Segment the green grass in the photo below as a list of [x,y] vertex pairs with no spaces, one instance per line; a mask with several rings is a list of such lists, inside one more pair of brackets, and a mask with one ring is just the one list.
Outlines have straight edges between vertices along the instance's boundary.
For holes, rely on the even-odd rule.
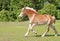
[[[40,36],[45,32],[46,28],[46,25],[39,25],[35,26],[34,30],[39,34],[35,35],[34,33],[30,32],[28,36],[29,37],[24,37],[25,32],[26,33],[28,26],[28,21],[23,21],[25,22],[0,22],[0,41],[60,41],[60,35],[58,36],[54,36],[54,32],[50,27],[50,30],[47,35],[48,36],[42,37]],[[60,20],[57,20],[55,24],[55,26],[59,34],[60,34]]]

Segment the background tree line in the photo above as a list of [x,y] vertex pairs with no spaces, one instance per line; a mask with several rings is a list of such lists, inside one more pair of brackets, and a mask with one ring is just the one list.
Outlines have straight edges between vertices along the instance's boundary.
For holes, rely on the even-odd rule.
[[[20,21],[21,19],[18,18],[19,13],[20,13],[22,8],[27,6],[31,7],[35,9],[40,13],[38,14],[48,14],[53,15],[57,18],[55,19],[60,19],[60,0],[0,0],[0,21]],[[29,18],[25,17],[22,19],[23,20],[27,20]]]

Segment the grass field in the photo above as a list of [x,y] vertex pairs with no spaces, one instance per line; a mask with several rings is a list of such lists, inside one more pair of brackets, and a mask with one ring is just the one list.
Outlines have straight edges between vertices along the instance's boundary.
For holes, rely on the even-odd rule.
[[[56,36],[54,36],[54,32],[50,27],[50,30],[46,36],[45,37],[41,37],[41,35],[45,32],[46,28],[46,25],[39,25],[35,26],[34,30],[39,34],[35,35],[34,33],[30,32],[28,36],[29,37],[24,37],[25,32],[26,33],[28,26],[28,21],[23,21],[25,22],[0,22],[0,41],[60,41],[60,35]],[[55,26],[59,34],[60,34],[60,20],[57,20],[55,24]]]

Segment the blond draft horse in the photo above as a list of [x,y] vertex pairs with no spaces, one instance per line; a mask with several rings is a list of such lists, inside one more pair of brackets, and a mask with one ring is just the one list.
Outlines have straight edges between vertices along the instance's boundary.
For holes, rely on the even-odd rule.
[[46,32],[44,33],[43,33],[42,37],[44,37],[47,33],[48,32],[50,27],[54,30],[55,34],[56,37],[58,33],[57,34],[57,30],[56,30],[54,25],[52,24],[55,23],[55,17],[47,14],[43,15],[38,14],[38,12],[34,9],[29,7],[25,7],[23,8],[22,9],[22,10],[19,16],[17,17],[22,17],[26,15],[28,16],[30,23],[29,21],[29,26],[27,31],[25,35],[26,37],[28,35],[30,31],[31,31],[36,34],[38,33],[33,30],[33,29],[35,25],[40,24],[46,24],[47,26]]

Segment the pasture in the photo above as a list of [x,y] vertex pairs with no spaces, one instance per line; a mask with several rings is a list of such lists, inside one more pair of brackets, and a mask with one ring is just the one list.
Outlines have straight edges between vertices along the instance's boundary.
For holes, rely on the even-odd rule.
[[[46,28],[46,25],[38,25],[34,27],[34,29],[37,33],[37,35],[33,34],[35,33],[30,32],[28,36],[29,37],[24,37],[24,35],[26,32],[28,27],[29,21],[26,21],[22,22],[0,22],[0,41],[60,41],[60,35],[56,36],[54,36],[54,32],[50,27],[50,30],[46,36],[45,37],[41,37],[41,35],[45,32]],[[55,24],[55,26],[58,32],[59,35],[60,33],[60,20],[57,20]]]

